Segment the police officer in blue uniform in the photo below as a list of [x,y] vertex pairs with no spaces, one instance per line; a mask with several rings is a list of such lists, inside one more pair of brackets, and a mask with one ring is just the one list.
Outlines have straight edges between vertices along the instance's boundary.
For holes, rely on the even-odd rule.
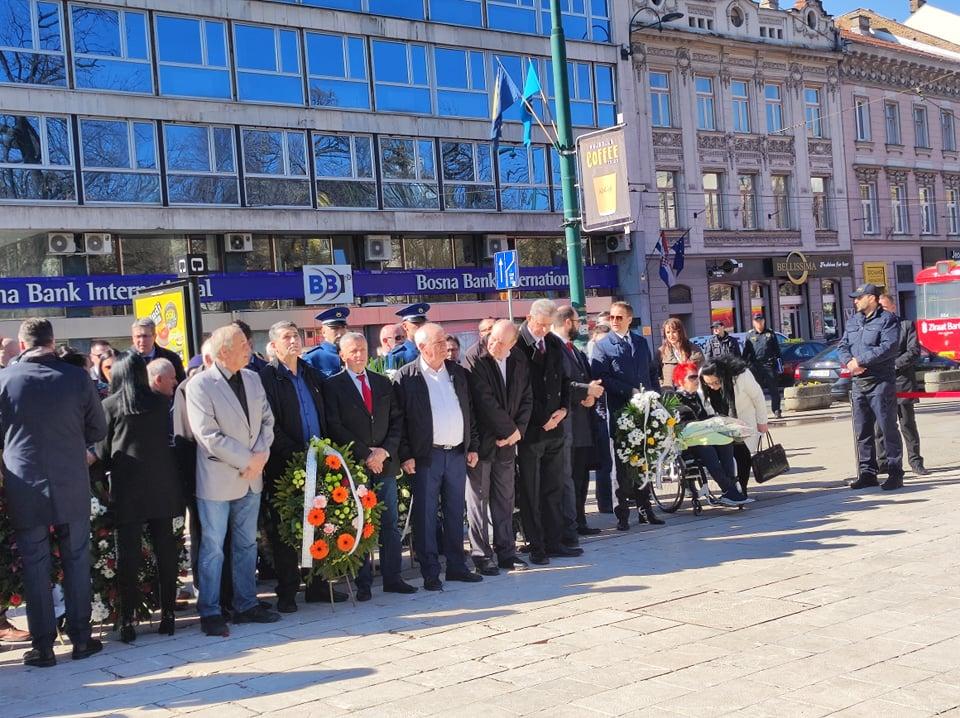
[[419,351],[414,342],[414,336],[418,328],[428,321],[427,314],[431,306],[426,303],[417,303],[404,308],[395,313],[400,317],[408,338],[401,344],[396,345],[387,356],[387,369],[398,369],[419,357]]
[[877,476],[880,471],[877,460],[875,440],[875,426],[881,429],[885,449],[887,480],[880,485],[883,490],[895,490],[903,487],[902,444],[897,422],[896,379],[895,363],[898,351],[900,327],[897,315],[883,309],[879,303],[880,291],[875,285],[868,283],[859,287],[849,295],[854,301],[857,312],[848,322],[839,346],[840,361],[850,372],[852,377],[851,402],[858,457],[858,477],[849,487],[857,489],[879,485]]
[[339,355],[338,340],[347,332],[347,321],[350,311],[347,307],[339,306],[323,311],[314,318],[321,322],[321,331],[324,338],[323,342],[312,349],[302,357],[305,362],[320,373],[324,378],[328,378],[340,372],[341,368],[341,360]]

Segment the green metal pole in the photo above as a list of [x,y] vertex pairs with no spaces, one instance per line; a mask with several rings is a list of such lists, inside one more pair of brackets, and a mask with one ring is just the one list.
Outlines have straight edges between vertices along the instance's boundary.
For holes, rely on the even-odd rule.
[[580,231],[579,200],[575,185],[576,171],[572,131],[565,42],[559,0],[551,0],[551,16],[552,20],[551,47],[555,97],[559,160],[560,164],[570,295],[572,305],[581,316],[585,315],[585,293]]

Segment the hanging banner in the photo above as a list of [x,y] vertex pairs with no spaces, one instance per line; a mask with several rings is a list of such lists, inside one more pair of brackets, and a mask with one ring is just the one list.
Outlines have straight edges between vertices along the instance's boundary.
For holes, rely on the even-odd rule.
[[625,130],[625,126],[621,125],[580,136],[576,143],[581,188],[582,228],[585,232],[607,230],[632,223],[628,181]]

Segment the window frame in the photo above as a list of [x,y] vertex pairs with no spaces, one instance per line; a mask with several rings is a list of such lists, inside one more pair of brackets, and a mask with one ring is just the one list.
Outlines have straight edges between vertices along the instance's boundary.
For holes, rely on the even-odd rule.
[[915,149],[931,149],[930,135],[929,130],[929,121],[927,108],[920,105],[914,105],[912,109],[912,113],[914,133],[914,145]]
[[[162,125],[165,176],[168,199],[170,195],[170,186],[169,182],[171,176],[191,176],[212,177],[224,179],[232,178],[236,182],[237,192],[237,203],[212,203],[178,202],[170,201],[170,206],[181,207],[237,207],[241,205],[239,159],[237,150],[235,126],[220,124],[208,124],[184,122],[170,122],[164,121]],[[207,133],[208,149],[208,157],[211,169],[207,171],[197,170],[180,170],[171,168],[167,155],[170,145],[167,138],[167,127],[189,127],[205,129]],[[231,146],[234,169],[232,172],[217,170],[216,135],[216,129],[228,130],[231,141]]]
[[[231,101],[236,99],[232,74],[233,70],[231,61],[230,30],[228,21],[219,19],[186,15],[169,12],[156,12],[153,16],[153,25],[152,30],[157,43],[155,48],[157,81],[156,94],[161,97],[173,98],[204,99],[219,101]],[[201,64],[164,60],[160,58],[160,34],[159,24],[162,18],[193,21],[198,23],[200,28],[200,42]],[[205,95],[185,95],[162,91],[162,71],[163,67],[170,67],[215,72],[226,72],[228,87],[228,96],[224,98]],[[225,64],[221,66],[209,64],[209,45],[207,27],[212,24],[222,25]]]
[[954,187],[948,187],[945,191],[945,201],[947,212],[946,216],[947,222],[947,234],[951,236],[960,235],[960,188]]
[[[436,145],[433,138],[414,136],[384,134],[377,136],[377,159],[380,169],[379,181],[382,189],[384,209],[395,211],[420,211],[435,212],[443,209]],[[393,140],[404,142],[412,142],[415,154],[415,178],[388,178],[383,169],[383,160],[384,142]],[[388,206],[386,197],[387,188],[392,185],[430,185],[435,191],[437,200],[436,207],[400,207]],[[434,170],[432,179],[423,177],[422,172],[424,164],[421,157],[421,143],[429,143],[431,150]]]
[[897,235],[908,235],[910,231],[909,215],[907,204],[907,193],[905,184],[899,183],[890,183],[889,191],[890,197],[892,226],[891,233]]
[[[725,217],[723,197],[725,172],[708,170],[701,172],[701,185],[704,202],[704,231],[717,231],[725,229]],[[707,189],[705,179],[709,174],[717,178],[717,189]]]
[[[675,229],[679,226],[679,172],[675,170],[658,170],[654,171],[658,197],[658,216],[659,228],[664,230]],[[669,185],[661,185],[660,179],[664,175],[669,181]]]
[[948,109],[941,109],[940,113],[941,121],[942,149],[946,152],[957,152],[956,131],[956,117],[953,111]]
[[[759,229],[757,193],[758,177],[757,173],[739,172],[737,176],[737,184],[739,200],[740,228],[744,231],[754,231]],[[749,187],[745,188],[743,180],[749,180]]]
[[[57,205],[76,204],[77,200],[78,179],[75,156],[76,141],[70,115],[35,113],[22,113],[11,111],[1,111],[0,115],[18,117],[37,118],[40,128],[41,164],[21,162],[5,162],[0,159],[0,172],[7,170],[17,170],[70,172],[73,192],[73,197],[69,199],[46,199],[22,198],[6,199],[0,198],[0,204],[23,204],[24,202]],[[52,164],[50,160],[50,149],[49,130],[47,121],[51,119],[62,120],[66,125],[67,152],[69,164],[64,165]]]
[[[861,206],[862,233],[865,235],[875,235],[879,233],[878,219],[879,213],[877,187],[876,182],[868,182],[859,182],[858,190]],[[863,195],[866,189],[866,196]]]
[[855,132],[857,141],[865,142],[872,141],[872,131],[870,117],[870,102],[868,98],[862,97],[854,97]]
[[[791,175],[786,173],[775,173],[771,175],[771,192],[774,208],[773,216],[768,219],[773,222],[773,229],[781,231],[791,230],[793,228],[792,223],[792,214],[790,210],[790,201]],[[782,180],[783,186],[783,192],[778,192],[777,185],[777,179]]]
[[[436,116],[443,117],[477,119],[487,119],[489,114],[490,97],[495,88],[491,87],[486,54],[483,50],[466,47],[453,47],[444,45],[432,44],[430,54],[431,58],[427,62],[427,72],[433,96],[432,105],[435,111]],[[439,74],[436,70],[438,65],[437,58],[438,51],[445,52],[462,52],[468,87],[465,88],[441,85]],[[480,115],[470,114],[461,114],[441,112],[440,92],[469,94],[484,98],[486,112]],[[483,88],[478,90],[474,87],[473,64],[473,52],[480,56],[483,75]],[[431,63],[432,67],[432,78],[431,77]]]
[[[232,67],[236,89],[236,100],[245,104],[264,105],[277,105],[291,107],[306,106],[307,99],[304,95],[304,74],[306,69],[303,62],[303,34],[300,28],[248,21],[231,21],[230,25],[232,46],[228,49],[232,59]],[[272,30],[274,40],[273,50],[276,70],[240,67],[237,32],[240,27],[248,27]],[[274,99],[268,100],[243,98],[240,87],[241,81],[240,73],[277,78],[299,79],[300,102],[291,102]],[[292,32],[297,42],[297,72],[283,71],[282,32]]]
[[[750,82],[746,80],[733,79],[730,84],[731,103],[732,113],[732,126],[731,128],[734,133],[747,134],[751,133],[752,128],[750,106]],[[735,86],[739,84],[742,85],[744,93],[742,95],[736,94]]]
[[935,194],[934,187],[924,184],[918,185],[918,203],[920,219],[920,234],[925,236],[937,234],[936,207]]
[[[153,43],[152,23],[150,21],[150,13],[145,9],[99,5],[93,5],[81,2],[70,2],[67,6],[68,26],[70,45],[70,76],[73,84],[70,89],[82,92],[98,92],[113,93],[134,96],[155,96],[158,88],[154,78],[154,66],[153,59],[156,53]],[[119,20],[118,29],[121,53],[119,56],[84,53],[78,51],[75,46],[76,38],[73,8],[84,8],[118,13]],[[142,91],[119,90],[114,88],[80,87],[77,75],[77,59],[99,60],[144,65],[150,69],[149,75],[150,89]],[[141,15],[143,20],[146,58],[132,58],[128,57],[127,14]]]
[[884,115],[885,137],[887,145],[902,146],[902,130],[900,118],[900,110],[899,103],[891,101],[884,101]]
[[[94,205],[138,205],[161,206],[163,191],[161,179],[161,159],[159,155],[159,142],[156,121],[149,120],[81,115],[77,119],[79,134],[77,141],[79,149],[81,182],[84,188],[84,203]],[[127,148],[129,163],[127,167],[118,167],[87,165],[84,156],[83,146],[84,126],[85,121],[122,123],[126,124]],[[86,172],[156,176],[158,185],[156,202],[138,201],[130,201],[92,200],[83,177]],[[146,125],[151,127],[153,134],[153,168],[137,168],[137,154],[136,125]]]
[[[783,98],[783,86],[779,83],[764,83],[764,102],[767,134],[778,134],[784,132],[785,124]],[[775,115],[779,126],[775,128],[771,127],[771,114]],[[769,97],[768,92],[771,89],[776,89],[776,99]]]
[[[659,128],[668,128],[673,127],[672,98],[670,72],[650,69],[648,73],[648,85],[650,97],[650,108],[651,126]],[[665,87],[658,87],[654,85],[652,79],[656,75],[665,78]],[[662,115],[664,108],[666,112],[666,123],[658,122],[658,115]]]
[[[814,222],[815,231],[832,231],[834,227],[832,208],[830,200],[831,181],[833,177],[826,175],[814,175],[810,176],[811,188],[812,210]],[[818,180],[822,183],[822,191],[819,192],[814,189],[814,182]]]
[[[454,212],[497,212],[499,193],[496,180],[496,167],[492,143],[468,139],[440,138],[439,143],[439,175],[443,184],[443,210]],[[445,172],[444,153],[444,146],[449,144],[470,145],[472,153],[472,164],[475,179],[470,181],[447,177]],[[493,199],[492,207],[481,208],[465,207],[450,207],[447,201],[448,189],[453,186],[471,188],[479,192],[491,191]],[[481,148],[485,148],[489,154],[489,180],[480,180],[478,171]]]
[[[825,137],[823,121],[823,101],[822,88],[818,86],[806,85],[803,88],[804,118],[808,138],[820,139]],[[815,93],[816,102],[814,102],[808,99],[808,93]]]
[[[704,75],[696,75],[694,78],[694,84],[696,99],[696,129],[699,131],[717,131],[718,127],[716,109],[716,85],[713,77]],[[710,92],[700,89],[697,84],[701,79],[709,82]],[[711,126],[703,126],[708,123]],[[709,109],[709,118],[707,113]]]
[[[307,86],[306,105],[311,108],[361,112],[374,112],[374,103],[371,88],[371,57],[369,43],[366,36],[349,33],[344,33],[322,30],[311,29],[304,31],[302,40],[305,63],[304,69]],[[315,105],[312,100],[312,80],[338,82],[354,84],[358,86],[362,85],[366,88],[367,106],[362,108],[348,105]],[[335,37],[340,40],[340,45],[345,75],[341,76],[330,74],[316,74],[311,71],[311,63],[310,36],[320,36]],[[352,65],[349,45],[351,40],[360,40],[362,48],[364,79],[358,80],[351,77]]]
[[[308,148],[309,158],[313,168],[313,180],[316,186],[318,210],[352,210],[356,211],[375,210],[379,208],[379,179],[377,175],[377,160],[375,156],[376,146],[375,138],[372,134],[362,133],[348,133],[336,131],[320,130],[313,130],[310,135]],[[350,150],[351,176],[340,175],[336,176],[321,173],[318,166],[317,151],[317,141],[326,136],[331,136],[348,139]],[[322,182],[346,182],[367,183],[371,185],[373,190],[373,205],[329,205],[320,203],[320,186]],[[357,141],[360,137],[367,141],[370,155],[370,176],[359,175],[359,167]]]
[[[500,143],[496,155],[496,184],[501,207],[503,212],[551,212],[553,188],[552,183],[552,168],[550,160],[550,147],[533,142],[528,148],[521,143]],[[503,164],[500,160],[499,153],[509,149],[519,153],[523,153],[526,158],[528,182],[506,181],[501,175]],[[516,190],[542,192],[546,202],[546,208],[533,208],[527,209],[504,206],[503,197],[504,190]],[[543,183],[534,181],[536,165],[535,152],[542,153],[543,165]]]

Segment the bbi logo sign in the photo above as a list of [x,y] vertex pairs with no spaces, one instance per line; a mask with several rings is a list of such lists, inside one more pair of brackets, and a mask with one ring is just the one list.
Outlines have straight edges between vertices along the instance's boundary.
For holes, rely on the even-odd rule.
[[303,270],[304,292],[305,304],[310,305],[335,304],[348,304],[354,301],[352,269],[351,265],[304,265]]

